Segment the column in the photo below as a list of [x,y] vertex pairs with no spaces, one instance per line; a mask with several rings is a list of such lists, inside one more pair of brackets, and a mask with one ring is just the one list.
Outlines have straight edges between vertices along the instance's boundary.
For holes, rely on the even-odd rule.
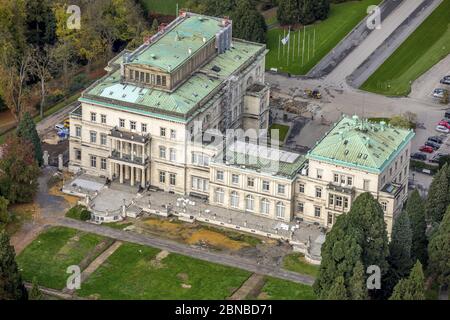
[[134,161],[134,156],[135,144],[133,143],[131,143],[131,161]]
[[124,174],[124,165],[120,164],[119,165],[119,180],[121,184],[123,184]]
[[123,150],[122,152],[123,148],[122,141],[121,140],[117,141],[119,142],[119,146],[120,158],[122,158],[123,152]]
[[134,175],[134,170],[135,168],[131,166],[130,169],[131,173],[130,184],[132,186],[134,186],[135,179],[133,178],[135,178]]
[[145,164],[145,154],[144,149],[145,151],[145,145],[143,145],[142,147],[141,145],[141,150],[142,164]]
[[125,170],[125,177],[124,177],[126,180],[130,179],[130,169],[129,171],[130,167],[129,166],[125,166],[124,164]]
[[109,179],[112,180],[113,178],[113,166],[115,165],[110,159],[109,164]]
[[145,188],[146,184],[145,175],[146,177],[145,173],[146,169],[145,171],[145,167],[144,169],[141,169],[141,187],[144,188]]

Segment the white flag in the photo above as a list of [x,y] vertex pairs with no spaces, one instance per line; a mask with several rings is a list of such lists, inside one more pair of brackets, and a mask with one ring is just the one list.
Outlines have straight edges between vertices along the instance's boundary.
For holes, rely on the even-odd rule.
[[289,31],[286,37],[284,37],[281,41],[283,45],[285,45],[289,42],[290,34],[290,28]]

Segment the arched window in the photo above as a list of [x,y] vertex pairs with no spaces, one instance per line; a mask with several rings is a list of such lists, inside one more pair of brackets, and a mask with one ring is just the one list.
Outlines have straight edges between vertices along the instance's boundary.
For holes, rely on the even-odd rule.
[[247,80],[247,87],[253,84],[253,77],[249,77]]
[[236,191],[232,191],[230,197],[230,203],[231,207],[236,208],[240,207],[239,206],[239,196],[237,192]]
[[246,210],[249,211],[253,211],[254,209],[254,197],[251,195],[247,195],[246,200]]
[[261,213],[264,214],[268,215],[270,210],[270,204],[269,200],[268,200],[265,198],[264,197],[261,201]]
[[277,218],[284,218],[285,216],[285,207],[284,203],[280,202],[278,202],[276,206],[276,214]]
[[215,194],[215,202],[221,204],[225,203],[224,202],[224,193],[223,189],[219,188],[217,188]]

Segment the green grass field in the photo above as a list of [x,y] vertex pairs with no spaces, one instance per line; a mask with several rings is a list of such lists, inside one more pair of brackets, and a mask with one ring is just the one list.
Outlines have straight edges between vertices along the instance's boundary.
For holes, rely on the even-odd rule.
[[271,132],[271,130],[279,130],[279,140],[280,142],[284,142],[286,138],[288,132],[290,128],[289,126],[280,124],[272,124],[269,129],[270,131],[268,132]]
[[167,15],[171,15],[175,16],[176,14],[176,6],[178,2],[179,9],[181,9],[185,7],[186,0],[140,0],[141,3],[145,10],[151,13],[155,13]]
[[[268,31],[267,36],[267,47],[270,50],[266,57],[266,69],[275,68],[282,72],[287,72],[298,75],[305,74],[313,67],[345,37],[367,14],[367,6],[379,4],[382,0],[362,0],[360,1],[353,1],[340,4],[332,4],[329,18],[323,21],[306,27],[305,50],[303,61],[301,56],[304,36],[304,31],[302,28],[300,37],[301,41],[300,54],[298,48],[298,38],[299,34],[298,30],[291,32],[290,40],[289,65],[287,61],[287,44],[285,48],[284,56],[281,44],[279,59],[278,58],[278,51],[279,35],[283,39],[284,32],[284,28],[275,28]],[[315,28],[315,46],[313,46],[314,30]],[[308,36],[310,39],[310,45],[308,46]],[[308,48],[309,46],[309,60],[308,57]],[[294,44],[294,33],[296,38]]]
[[68,266],[73,265],[78,265],[93,248],[106,238],[96,235],[87,233],[83,233],[76,230],[62,227],[54,227],[41,234],[26,248],[21,253],[17,258],[18,265],[21,270],[24,280],[31,281],[35,276],[39,285],[60,290],[66,286],[66,281],[69,275],[66,271]]
[[304,258],[304,255],[299,253],[293,253],[286,256],[285,257],[283,261],[283,268],[284,268],[288,270],[312,276],[317,277],[319,269],[319,266],[313,265],[306,262]]
[[262,296],[266,299],[273,300],[314,300],[316,299],[315,295],[311,286],[296,283],[280,279],[269,277],[267,277],[266,282],[262,290],[260,297]]
[[412,82],[438,62],[450,53],[450,0],[444,0],[441,4],[380,67],[360,88],[372,92],[392,96],[402,96],[407,95],[410,91]]
[[135,244],[125,243],[113,254],[107,260],[101,267],[94,272],[82,286],[78,294],[82,296],[89,296],[93,295],[101,299],[224,299],[229,296],[250,276],[249,272],[238,269],[215,264],[172,253],[156,263],[155,257],[160,250]]

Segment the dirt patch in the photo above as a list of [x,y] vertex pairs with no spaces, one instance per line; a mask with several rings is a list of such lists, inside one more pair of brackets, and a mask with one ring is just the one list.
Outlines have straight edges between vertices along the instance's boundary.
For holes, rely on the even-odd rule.
[[[48,194],[51,195],[61,197],[68,203],[70,207],[72,207],[78,204],[79,199],[78,197],[69,195],[62,192],[61,190],[63,186],[63,180],[61,175],[56,175],[49,179],[49,185]],[[64,181],[68,181],[72,179],[73,177],[74,176],[69,173],[63,173],[64,177]]]
[[261,292],[257,297],[258,300],[266,300],[270,299],[270,296],[265,292]]
[[228,237],[220,233],[208,230],[200,229],[192,234],[186,241],[189,244],[205,244],[220,248],[236,251],[248,246],[250,246],[246,243],[229,239]]
[[78,246],[78,243],[80,239],[80,236],[82,233],[78,234],[77,234],[70,238],[63,247],[61,247],[57,254],[57,256],[66,256],[73,250]]
[[161,250],[155,257],[155,258],[150,261],[150,265],[155,268],[159,269],[164,267],[164,265],[162,262],[163,259],[167,257],[170,253],[168,251],[164,250]]

